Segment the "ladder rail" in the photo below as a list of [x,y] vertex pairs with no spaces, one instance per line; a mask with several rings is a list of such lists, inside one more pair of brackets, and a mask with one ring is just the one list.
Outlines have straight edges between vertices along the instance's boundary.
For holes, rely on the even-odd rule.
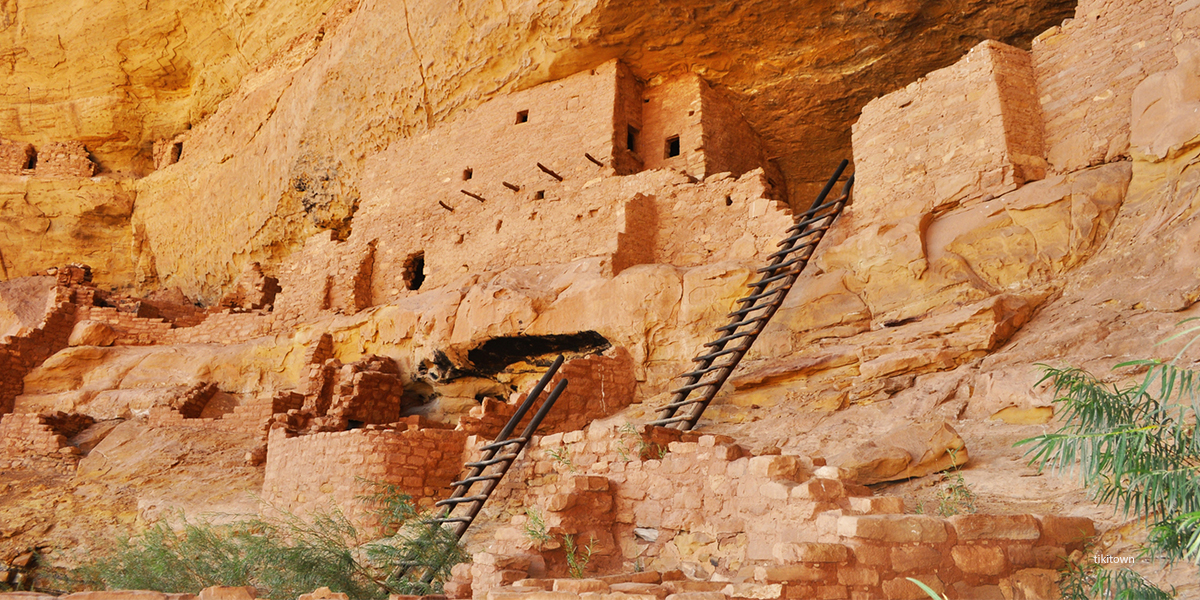
[[[854,181],[853,174],[847,179],[839,195],[833,200],[825,201],[849,164],[844,159],[808,209],[800,214],[796,223],[787,230],[785,239],[777,245],[782,249],[769,255],[768,265],[755,271],[760,274],[758,280],[748,285],[751,293],[737,301],[742,307],[728,314],[729,324],[716,328],[719,338],[704,344],[701,353],[691,361],[698,364],[691,370],[680,376],[684,384],[674,389],[670,400],[662,407],[650,425],[675,428],[686,431],[695,427],[702,414],[780,307],[826,233],[847,204]],[[692,407],[684,416],[678,412],[688,406]],[[696,399],[691,397],[696,390],[703,390]]]

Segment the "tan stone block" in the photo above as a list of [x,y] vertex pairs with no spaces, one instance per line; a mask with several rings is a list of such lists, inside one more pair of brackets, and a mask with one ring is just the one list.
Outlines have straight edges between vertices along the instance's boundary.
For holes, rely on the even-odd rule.
[[553,592],[567,592],[577,594],[588,592],[608,592],[610,588],[608,584],[598,579],[589,579],[554,579]]
[[[886,600],[929,600],[929,596],[921,588],[909,581],[904,577],[896,577],[883,582],[882,587]],[[940,579],[934,573],[927,573],[909,576],[924,583],[940,595],[944,594],[945,588]]]
[[850,503],[850,510],[859,514],[904,514],[905,508],[903,498],[896,496],[873,496],[869,497],[852,497],[849,499]]
[[166,594],[159,592],[152,591],[128,590],[114,590],[110,591],[95,591],[77,592],[60,597],[60,600],[166,600]]
[[751,475],[773,479],[794,479],[800,470],[800,464],[796,456],[786,455],[775,455],[773,456],[758,456],[750,458],[748,468]]
[[871,515],[869,516],[843,516],[838,519],[837,532],[839,536],[900,543],[941,543],[948,539],[945,523],[941,519],[920,515]]
[[1088,539],[1096,535],[1095,526],[1091,519],[1080,517],[1067,517],[1048,515],[1041,518],[1042,532],[1043,536],[1041,542],[1046,545],[1055,546],[1062,546],[1070,551],[1081,548]]
[[841,544],[817,543],[797,543],[783,542],[775,545],[772,550],[772,554],[775,560],[786,563],[805,562],[835,563],[847,561],[851,553],[846,546]]
[[1006,600],[1031,600],[1054,599],[1059,597],[1058,579],[1061,574],[1057,571],[1046,569],[1025,569],[1015,573],[1009,577],[1000,580],[999,586]]
[[512,584],[514,587],[535,588],[552,592],[555,579],[545,579],[527,578],[516,581]]
[[928,546],[897,546],[890,549],[890,557],[893,570],[898,573],[902,573],[922,569],[927,569],[941,563],[943,558],[942,552],[936,548]]
[[[498,587],[487,591],[486,600],[524,600],[528,598],[530,594],[544,591],[538,588],[502,587]],[[567,596],[560,600],[577,600],[577,596],[573,595],[563,595]]]
[[631,581],[610,584],[610,591],[614,593],[618,593],[645,596],[652,596],[660,600],[664,599],[669,595],[669,591],[663,586],[655,583],[642,583]]
[[1052,546],[1032,546],[1024,544],[1012,544],[1005,547],[1005,554],[1014,569],[1033,568],[1044,568],[1058,570],[1066,565],[1066,557],[1070,554],[1065,548]]
[[955,530],[960,541],[988,539],[1021,540],[1037,540],[1042,535],[1037,519],[1031,515],[1000,515],[970,514],[951,517],[948,521]]
[[879,574],[877,570],[869,567],[855,566],[841,566],[837,572],[837,580],[839,584],[850,586],[874,586],[879,584]]
[[957,567],[965,573],[971,573],[983,575],[1000,575],[1007,571],[1010,566],[1002,548],[994,546],[966,545],[955,545],[951,550],[951,555]]
[[[727,597],[721,591],[686,591],[672,594],[667,596],[665,600],[727,600]],[[715,582],[695,582],[698,583],[717,583]],[[725,584],[721,583],[719,587],[723,588]]]
[[812,500],[823,502],[835,502],[845,497],[845,488],[843,482],[834,479],[814,478],[801,483],[793,488],[791,492],[793,498]]
[[257,596],[257,592],[253,586],[240,586],[236,587],[224,586],[211,586],[200,591],[199,596],[200,600],[254,600]]
[[723,594],[732,598],[740,598],[758,600],[775,600],[783,597],[783,588],[782,584],[776,583],[731,583],[722,590]]
[[833,571],[827,571],[817,566],[796,564],[792,565],[761,566],[754,568],[754,579],[761,582],[772,583],[804,581],[819,581],[824,580],[831,575]]

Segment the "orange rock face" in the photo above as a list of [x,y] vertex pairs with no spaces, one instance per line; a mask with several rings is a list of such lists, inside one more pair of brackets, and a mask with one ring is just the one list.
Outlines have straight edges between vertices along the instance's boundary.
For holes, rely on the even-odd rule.
[[[1046,595],[1063,558],[1115,523],[1067,479],[1032,473],[1011,443],[1042,432],[1056,410],[1033,365],[1071,363],[1106,372],[1117,361],[1145,357],[1200,300],[1195,162],[1200,154],[1200,9],[1185,3],[1087,0],[1067,23],[1062,2],[796,4],[751,1],[708,7],[576,2],[278,3],[259,9],[106,5],[87,24],[122,36],[87,36],[78,17],[61,19],[57,46],[32,34],[63,7],[46,2],[3,13],[12,73],[0,101],[0,542],[5,550],[47,542],[88,553],[87,527],[111,534],[179,510],[258,509],[259,501],[307,515],[333,502],[361,525],[371,521],[355,500],[375,480],[395,484],[429,507],[506,421],[557,353],[570,359],[554,379],[570,385],[494,495],[466,543],[476,559],[446,588],[458,597],[573,600],[592,593],[664,598],[921,598],[912,576],[955,598]],[[642,427],[725,317],[807,204],[831,157],[853,150],[854,195],[809,264],[694,433]],[[565,581],[585,547],[596,579]]]

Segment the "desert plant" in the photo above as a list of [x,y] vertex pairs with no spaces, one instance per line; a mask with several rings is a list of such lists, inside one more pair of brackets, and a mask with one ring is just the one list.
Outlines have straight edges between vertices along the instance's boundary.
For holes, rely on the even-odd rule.
[[253,585],[275,600],[290,599],[324,586],[357,598],[383,598],[391,594],[426,594],[436,591],[453,566],[466,558],[451,533],[418,513],[408,497],[393,486],[381,485],[366,500],[386,537],[369,541],[339,510],[318,511],[305,520],[288,511],[277,511],[271,517],[240,520],[228,525],[217,525],[204,519],[189,520],[179,515],[158,522],[136,537],[119,540],[113,551],[88,561],[74,573],[73,584],[111,589],[143,589],[174,593],[192,593],[212,585]]
[[[943,487],[938,490],[938,505],[937,512],[940,516],[947,517],[962,514],[971,514],[977,511],[975,494],[960,472],[957,464],[953,467],[954,473],[949,482]],[[958,462],[955,449],[949,449],[953,464]]]
[[906,577],[907,580],[916,585],[927,595],[934,600],[947,600],[945,596],[940,595],[928,585],[918,580],[911,577]]
[[544,520],[540,512],[535,508],[530,507],[526,509],[526,521],[524,527],[524,532],[527,538],[536,543],[540,544],[549,541],[551,538]]
[[[1148,371],[1140,383],[1129,387],[1109,386],[1081,369],[1041,366],[1045,374],[1039,383],[1052,383],[1063,425],[1056,431],[1017,442],[1033,445],[1027,452],[1040,471],[1047,466],[1060,470],[1075,470],[1096,500],[1113,504],[1120,514],[1148,522],[1150,531],[1140,554],[1165,560],[1168,564],[1179,560],[1200,561],[1200,482],[1195,474],[1200,465],[1200,434],[1198,418],[1200,382],[1197,372],[1154,359],[1121,363],[1115,368],[1134,367]],[[1129,569],[1083,568],[1063,579],[1064,597],[1137,598],[1170,597]]]
[[577,547],[576,543],[573,536],[569,534],[562,535],[563,542],[563,546],[566,556],[569,575],[573,578],[581,578],[585,575],[586,568],[591,559],[594,549],[594,538],[590,539],[587,545],[582,548]]
[[558,464],[569,470],[571,472],[576,472],[576,467],[572,460],[569,449],[565,446],[562,446],[554,450],[547,450],[546,452],[548,456]]

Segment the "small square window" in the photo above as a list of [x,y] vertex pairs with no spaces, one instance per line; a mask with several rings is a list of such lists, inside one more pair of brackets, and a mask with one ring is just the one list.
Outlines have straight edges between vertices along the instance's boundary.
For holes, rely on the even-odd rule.
[[545,191],[541,190],[540,190],[535,193],[535,199],[544,199],[545,197]]
[[529,110],[522,110],[517,113],[515,124],[520,124],[528,122],[529,116]]
[[473,175],[473,169],[467,168],[463,170],[462,178],[464,181],[472,179]]
[[668,158],[679,156],[681,154],[680,137],[677,135],[667,139],[665,145],[665,157]]

